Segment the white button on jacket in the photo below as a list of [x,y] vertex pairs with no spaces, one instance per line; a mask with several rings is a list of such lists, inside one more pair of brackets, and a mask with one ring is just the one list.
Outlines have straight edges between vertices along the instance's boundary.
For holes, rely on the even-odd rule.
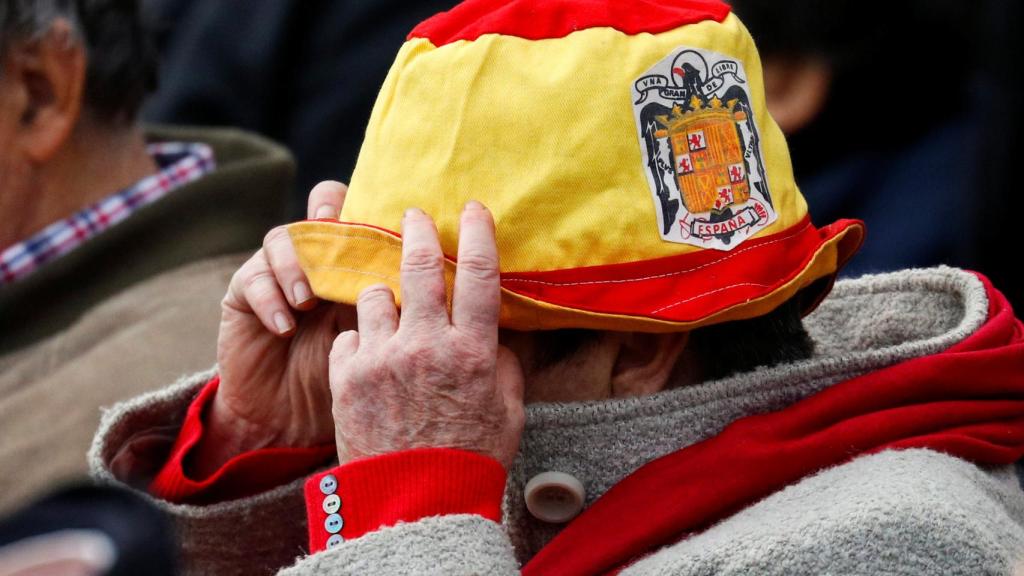
[[339,511],[342,503],[340,497],[336,494],[329,494],[323,501],[323,510],[328,514],[333,514]]
[[564,523],[577,516],[583,508],[585,500],[585,490],[581,482],[570,474],[554,471],[549,471],[534,476],[527,484],[524,491],[527,508],[530,513],[539,520],[550,523]]
[[338,486],[336,476],[329,474],[321,478],[319,486],[322,493],[326,495],[332,494],[336,491]]
[[341,531],[344,525],[343,518],[338,514],[330,514],[325,521],[325,529],[328,533],[335,534]]

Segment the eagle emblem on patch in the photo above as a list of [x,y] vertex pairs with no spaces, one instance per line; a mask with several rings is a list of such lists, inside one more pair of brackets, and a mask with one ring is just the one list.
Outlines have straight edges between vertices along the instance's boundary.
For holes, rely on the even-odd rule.
[[638,130],[644,170],[654,198],[660,234],[664,240],[727,251],[732,249],[776,220],[762,155],[760,139],[752,109],[743,63],[712,51],[682,47],[673,52],[636,80],[632,88],[634,115]]

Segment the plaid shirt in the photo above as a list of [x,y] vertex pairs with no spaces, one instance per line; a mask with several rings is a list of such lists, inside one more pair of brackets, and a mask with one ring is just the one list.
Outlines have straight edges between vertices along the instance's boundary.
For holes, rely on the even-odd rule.
[[138,209],[163,197],[177,188],[200,178],[214,169],[215,165],[212,149],[205,144],[168,142],[149,144],[146,149],[160,167],[158,172],[62,220],[52,224],[29,238],[0,251],[0,286],[11,283],[23,278],[41,266],[67,253],[108,228],[124,220]]

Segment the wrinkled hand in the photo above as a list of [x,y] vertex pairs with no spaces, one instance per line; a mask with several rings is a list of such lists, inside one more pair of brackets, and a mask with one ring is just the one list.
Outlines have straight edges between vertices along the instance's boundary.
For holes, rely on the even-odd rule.
[[483,206],[472,201],[462,213],[457,267],[451,317],[447,314],[443,256],[432,219],[417,209],[408,210],[403,222],[403,251],[401,269],[402,310],[399,317],[392,291],[384,284],[364,289],[357,302],[358,331],[345,331],[337,337],[330,355],[330,377],[337,448],[340,462],[418,447],[447,447],[464,449],[495,458],[508,468],[517,452],[524,422],[523,377],[517,358],[507,349],[498,345],[498,320],[500,305],[499,269],[493,219]]
[[[204,476],[214,471],[234,456],[246,451],[273,446],[309,446],[329,443],[333,437],[334,426],[331,418],[327,360],[332,342],[340,331],[355,327],[355,312],[353,307],[318,301],[312,294],[309,283],[298,263],[297,257],[286,227],[273,228],[265,237],[263,247],[234,274],[223,302],[218,345],[218,359],[221,382],[207,418],[207,431],[196,448],[195,465],[197,473]],[[348,188],[338,182],[322,182],[311,191],[308,202],[308,217],[338,217]]]

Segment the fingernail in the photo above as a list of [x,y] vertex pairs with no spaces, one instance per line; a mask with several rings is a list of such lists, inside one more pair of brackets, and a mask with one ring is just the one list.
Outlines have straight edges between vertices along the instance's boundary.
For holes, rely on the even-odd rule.
[[311,290],[308,284],[300,281],[295,284],[293,288],[293,297],[296,304],[302,304],[309,300],[312,296]]
[[290,331],[293,327],[291,321],[285,313],[281,312],[276,312],[273,318],[275,324],[280,334],[284,334]]
[[324,204],[318,208],[315,214],[315,219],[336,219],[339,214],[339,210],[334,206],[328,204]]
[[484,210],[485,208],[481,203],[475,200],[471,200],[464,205],[464,210]]
[[418,208],[412,207],[413,208],[408,208],[405,212],[404,216],[407,218],[424,214],[422,210]]

